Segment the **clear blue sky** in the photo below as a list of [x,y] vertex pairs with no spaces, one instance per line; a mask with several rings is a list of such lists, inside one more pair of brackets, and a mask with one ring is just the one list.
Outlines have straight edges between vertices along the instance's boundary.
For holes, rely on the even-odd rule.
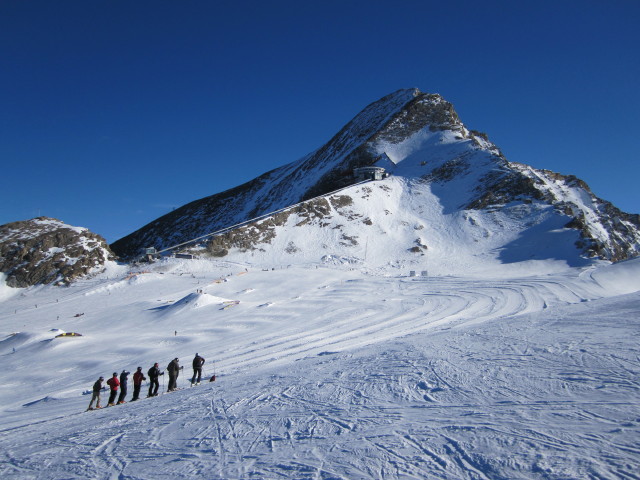
[[425,92],[439,93],[452,102],[467,127],[486,132],[511,160],[585,179],[597,195],[630,213],[640,213],[638,146],[640,126],[640,2],[636,0],[516,1],[325,0],[321,1],[89,0],[1,0],[0,5],[0,224],[45,215],[91,229],[112,242],[187,202],[231,188],[276,167],[295,160],[322,145],[366,105],[400,88],[416,87]]

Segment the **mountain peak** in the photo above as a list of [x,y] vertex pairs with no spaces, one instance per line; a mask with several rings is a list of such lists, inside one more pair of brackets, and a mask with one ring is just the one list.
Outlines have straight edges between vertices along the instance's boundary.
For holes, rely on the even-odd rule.
[[[574,265],[579,264],[581,256],[617,260],[637,256],[640,251],[640,223],[637,216],[629,216],[593,196],[586,201],[576,201],[588,197],[580,182],[567,182],[530,167],[524,168],[508,161],[486,135],[466,128],[451,103],[439,95],[410,88],[396,91],[368,105],[323,146],[299,160],[278,168],[233,189],[185,205],[113,244],[114,251],[124,256],[136,256],[143,247],[167,248],[239,223],[248,223],[247,227],[215,240],[215,255],[233,254],[238,261],[243,254],[258,250],[279,255],[269,244],[277,244],[289,255],[308,258],[327,248],[339,256],[366,257],[357,238],[363,235],[362,223],[379,234],[368,234],[370,251],[379,242],[381,257],[411,236],[410,245],[400,248],[397,261],[414,263],[420,268],[421,257],[428,246],[432,264],[469,266],[479,258],[510,262],[549,258],[550,253]],[[307,240],[307,253],[293,244],[280,244],[273,239],[279,234],[296,238],[300,231],[288,229],[294,218],[302,225],[318,224],[337,232],[317,231],[317,238],[334,238],[314,247]],[[354,168],[378,165],[389,170],[393,177],[375,184],[354,189]],[[414,228],[426,229],[430,225],[428,235],[415,237]],[[451,253],[450,245],[458,245],[456,254]],[[559,242],[565,246],[561,249],[553,248]],[[452,254],[464,259],[451,259]]]

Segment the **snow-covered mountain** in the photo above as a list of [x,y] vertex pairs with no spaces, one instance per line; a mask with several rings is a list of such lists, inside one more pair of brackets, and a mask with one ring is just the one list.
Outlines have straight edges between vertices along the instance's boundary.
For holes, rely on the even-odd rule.
[[[467,130],[442,98],[413,91],[400,91],[368,107],[321,150],[235,189],[191,203],[117,243],[126,254],[144,246],[169,247],[223,227],[233,227],[184,246],[200,258],[163,258],[145,265],[107,262],[108,252],[79,229],[64,244],[91,247],[101,260],[88,263],[103,271],[68,282],[63,289],[51,283],[13,289],[0,279],[0,474],[3,479],[116,478],[157,479],[435,479],[439,480],[635,478],[640,459],[637,441],[640,432],[639,395],[640,258],[616,263],[605,261],[638,254],[637,216],[628,216],[595,197],[581,181],[506,161],[484,135]],[[146,381],[139,401],[131,401],[131,384],[124,404],[85,413],[96,378],[159,363],[163,370],[174,357],[185,367],[177,381],[182,390],[168,393],[165,376],[158,397],[147,397]],[[39,238],[40,227],[62,228],[56,220],[38,219],[22,229],[11,227],[5,235],[3,259],[33,260],[39,269],[41,254],[60,270],[83,256]],[[392,173],[387,179],[353,184],[351,168],[378,164]],[[190,388],[190,362],[196,352],[206,358],[205,379],[215,374],[216,380]],[[68,278],[49,274],[41,283]]]
[[[221,235],[204,238],[196,246],[219,258],[238,260],[250,255],[253,261],[284,262],[316,261],[317,251],[328,260],[366,261],[378,267],[391,264],[452,271],[498,262],[502,264],[553,258],[576,266],[589,257],[618,261],[640,254],[640,217],[622,212],[613,205],[595,196],[585,183],[576,178],[508,161],[485,134],[466,128],[451,105],[440,96],[406,88],[370,104],[325,145],[301,159],[267,173],[236,188],[189,203],[112,244],[113,251],[125,257],[136,256],[145,247],[167,248],[275,211],[279,212]],[[353,168],[378,165],[391,174],[387,179],[354,186]],[[452,245],[462,246],[461,250],[450,251]],[[316,229],[313,236],[302,230]]]
[[6,275],[6,284],[12,287],[26,287],[31,285],[52,283],[67,284],[85,275],[103,270],[106,263],[115,259],[104,238],[84,228],[67,225],[59,220],[45,217],[39,217],[31,220],[14,222],[0,226],[0,271]]

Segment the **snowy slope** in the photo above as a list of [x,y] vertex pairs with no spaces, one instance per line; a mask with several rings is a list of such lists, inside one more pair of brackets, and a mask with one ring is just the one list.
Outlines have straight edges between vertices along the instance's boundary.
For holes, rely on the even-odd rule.
[[[114,265],[108,274],[65,286],[0,290],[0,354],[5,368],[0,371],[0,472],[3,478],[412,478],[479,479],[633,478],[640,461],[637,439],[640,432],[639,376],[640,261],[572,268],[556,262],[537,261],[537,273],[498,268],[486,271],[483,277],[447,275],[409,278],[408,272],[350,263],[273,264],[271,268],[219,261],[167,259],[135,272]],[[90,397],[86,393],[98,376],[159,362],[163,367],[176,355],[186,367],[178,382],[184,387],[195,351],[206,357],[205,374],[217,374],[219,380],[140,402],[84,413]],[[61,331],[76,331],[83,337],[54,338]]]
[[[347,188],[315,205],[315,209],[292,210],[275,218],[271,217],[218,238],[210,246],[213,252],[224,247],[226,260],[240,262],[247,260],[258,266],[269,268],[273,264],[301,264],[323,261],[331,263],[338,259],[381,272],[428,271],[432,274],[483,275],[488,271],[507,269],[532,273],[539,267],[546,272],[552,262],[561,268],[588,264],[574,244],[581,238],[577,231],[566,227],[569,218],[544,202],[518,203],[496,210],[461,210],[451,207],[461,200],[459,192],[466,192],[467,177],[462,177],[444,186],[411,177],[395,175],[387,179]],[[206,256],[206,251],[191,249],[194,254]]]

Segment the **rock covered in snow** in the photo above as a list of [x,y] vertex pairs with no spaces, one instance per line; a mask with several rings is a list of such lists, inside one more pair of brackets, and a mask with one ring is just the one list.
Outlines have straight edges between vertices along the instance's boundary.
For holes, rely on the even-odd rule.
[[116,258],[104,239],[85,228],[70,226],[56,219],[44,217],[40,217],[29,220],[14,222],[0,226],[0,271],[7,275],[6,285],[20,288],[40,284],[60,283],[65,284],[85,275],[101,270],[107,261],[111,261]]

